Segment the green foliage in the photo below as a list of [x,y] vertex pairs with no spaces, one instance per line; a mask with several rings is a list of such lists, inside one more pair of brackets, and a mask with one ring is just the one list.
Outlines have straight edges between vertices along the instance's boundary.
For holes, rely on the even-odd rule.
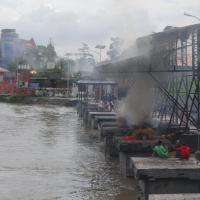
[[83,43],[81,48],[79,48],[79,53],[77,54],[81,57],[76,60],[76,64],[79,66],[84,67],[89,66],[87,65],[93,66],[97,63],[96,62],[93,55],[92,56],[90,48],[87,44]]

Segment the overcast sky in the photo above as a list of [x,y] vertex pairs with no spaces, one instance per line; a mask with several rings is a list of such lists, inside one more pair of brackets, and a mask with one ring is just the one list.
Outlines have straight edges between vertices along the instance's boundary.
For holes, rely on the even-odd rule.
[[125,38],[129,41],[133,41],[136,37],[154,32],[161,31],[166,25],[176,26],[180,26],[197,23],[199,22],[192,18],[187,17],[183,15],[184,11],[200,16],[200,0],[0,0],[0,20],[1,28],[16,28],[21,38],[28,39],[32,37],[34,38],[37,44],[44,44],[48,43],[50,38],[52,39],[57,51],[61,56],[68,52],[75,52],[82,42],[88,43],[93,49],[96,44],[108,44],[110,36],[120,36]]

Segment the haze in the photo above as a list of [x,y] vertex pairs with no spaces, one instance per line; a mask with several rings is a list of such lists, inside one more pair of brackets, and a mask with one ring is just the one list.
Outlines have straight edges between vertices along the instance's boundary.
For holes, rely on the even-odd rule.
[[84,42],[88,43],[93,49],[96,44],[104,44],[108,46],[110,36],[119,36],[131,40],[139,36],[162,30],[166,25],[177,26],[182,26],[190,24],[198,23],[198,21],[192,18],[187,17],[182,14],[186,11],[198,16],[200,8],[200,0],[193,0],[191,5],[191,1],[185,0],[109,0],[41,0],[0,0],[0,20],[1,28],[15,28],[22,38],[28,38],[33,37],[37,43],[42,44],[48,43],[51,37],[59,54],[63,55],[67,52],[76,52],[76,49]]

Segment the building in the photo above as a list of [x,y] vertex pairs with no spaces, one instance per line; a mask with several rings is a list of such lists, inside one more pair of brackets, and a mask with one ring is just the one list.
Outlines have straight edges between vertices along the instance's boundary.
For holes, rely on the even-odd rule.
[[18,34],[17,34],[15,29],[2,29],[1,34],[0,46],[1,54],[0,63],[2,66],[7,68],[19,58],[23,58],[24,54],[30,50],[35,49],[36,47],[36,45],[34,39],[32,38],[29,40],[20,39]]
[[1,58],[2,66],[7,66],[14,61],[14,60],[17,56],[18,53],[17,48],[19,42],[19,38],[18,34],[17,34],[15,29],[3,29],[1,32]]
[[54,70],[56,66],[57,56],[54,46],[50,40],[49,44],[47,46],[41,45],[37,46],[33,38],[29,40],[21,39],[18,34],[17,35],[16,29],[2,29],[1,31],[0,44],[0,66],[1,66],[8,69],[12,68],[16,68],[17,65],[28,65],[33,69],[40,70],[38,71],[47,70]]
[[9,72],[9,71],[1,67],[0,68],[0,83],[4,82],[5,78],[5,74]]

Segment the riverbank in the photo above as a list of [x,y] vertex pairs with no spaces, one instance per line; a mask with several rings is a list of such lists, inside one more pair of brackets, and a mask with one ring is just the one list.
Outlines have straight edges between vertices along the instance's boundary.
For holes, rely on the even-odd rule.
[[76,104],[76,99],[74,98],[55,97],[36,97],[18,96],[11,96],[3,95],[1,96],[0,97],[0,102],[11,103],[16,104],[20,104],[35,105],[49,105],[66,106],[75,106]]

